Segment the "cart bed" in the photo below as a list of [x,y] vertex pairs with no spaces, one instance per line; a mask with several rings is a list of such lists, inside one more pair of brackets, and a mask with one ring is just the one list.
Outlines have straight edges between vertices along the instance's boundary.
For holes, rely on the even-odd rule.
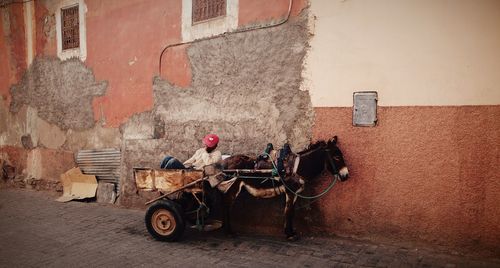
[[[170,192],[180,188],[187,184],[203,178],[204,171],[199,170],[177,169],[162,170],[164,169],[140,168],[134,168],[134,176],[137,187],[138,190],[151,191],[159,190],[163,192]],[[201,186],[197,185],[189,188],[188,191],[199,191]]]

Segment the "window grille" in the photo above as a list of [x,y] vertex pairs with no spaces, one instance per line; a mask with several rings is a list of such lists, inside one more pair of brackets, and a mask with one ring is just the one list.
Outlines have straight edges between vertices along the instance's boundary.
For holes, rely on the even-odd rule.
[[61,9],[62,45],[63,50],[75,48],[79,48],[79,9],[78,4],[77,6]]
[[199,22],[210,19],[226,15],[226,0],[193,0],[192,3],[193,4],[192,9],[192,22],[194,23]]

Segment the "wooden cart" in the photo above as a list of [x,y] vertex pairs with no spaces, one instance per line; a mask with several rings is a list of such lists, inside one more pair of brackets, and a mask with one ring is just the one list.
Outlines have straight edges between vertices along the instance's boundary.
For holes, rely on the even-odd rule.
[[145,219],[147,230],[155,239],[163,241],[176,241],[182,236],[186,225],[197,228],[204,231],[213,230],[222,227],[222,222],[208,219],[210,215],[210,205],[214,203],[214,195],[209,195],[206,193],[209,188],[204,171],[184,169],[158,170],[149,168],[134,168],[134,174],[135,180],[138,190],[147,191],[157,191],[161,193],[161,196],[146,203],[149,207],[146,213]]

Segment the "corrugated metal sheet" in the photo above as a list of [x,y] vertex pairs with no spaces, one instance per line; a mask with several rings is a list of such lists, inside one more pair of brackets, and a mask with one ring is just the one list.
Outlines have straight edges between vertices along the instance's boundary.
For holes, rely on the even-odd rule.
[[84,174],[95,175],[98,180],[114,183],[117,187],[117,192],[119,192],[119,180],[120,174],[121,156],[121,152],[117,149],[112,148],[108,149],[88,150],[82,150],[78,151],[76,159],[78,165]]

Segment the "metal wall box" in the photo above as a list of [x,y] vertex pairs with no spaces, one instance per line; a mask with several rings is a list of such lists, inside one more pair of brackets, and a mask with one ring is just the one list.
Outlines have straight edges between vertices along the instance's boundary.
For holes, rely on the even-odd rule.
[[378,97],[376,91],[363,91],[359,92],[354,92],[353,97],[353,126],[366,126],[370,127],[376,126],[377,122],[377,105]]

